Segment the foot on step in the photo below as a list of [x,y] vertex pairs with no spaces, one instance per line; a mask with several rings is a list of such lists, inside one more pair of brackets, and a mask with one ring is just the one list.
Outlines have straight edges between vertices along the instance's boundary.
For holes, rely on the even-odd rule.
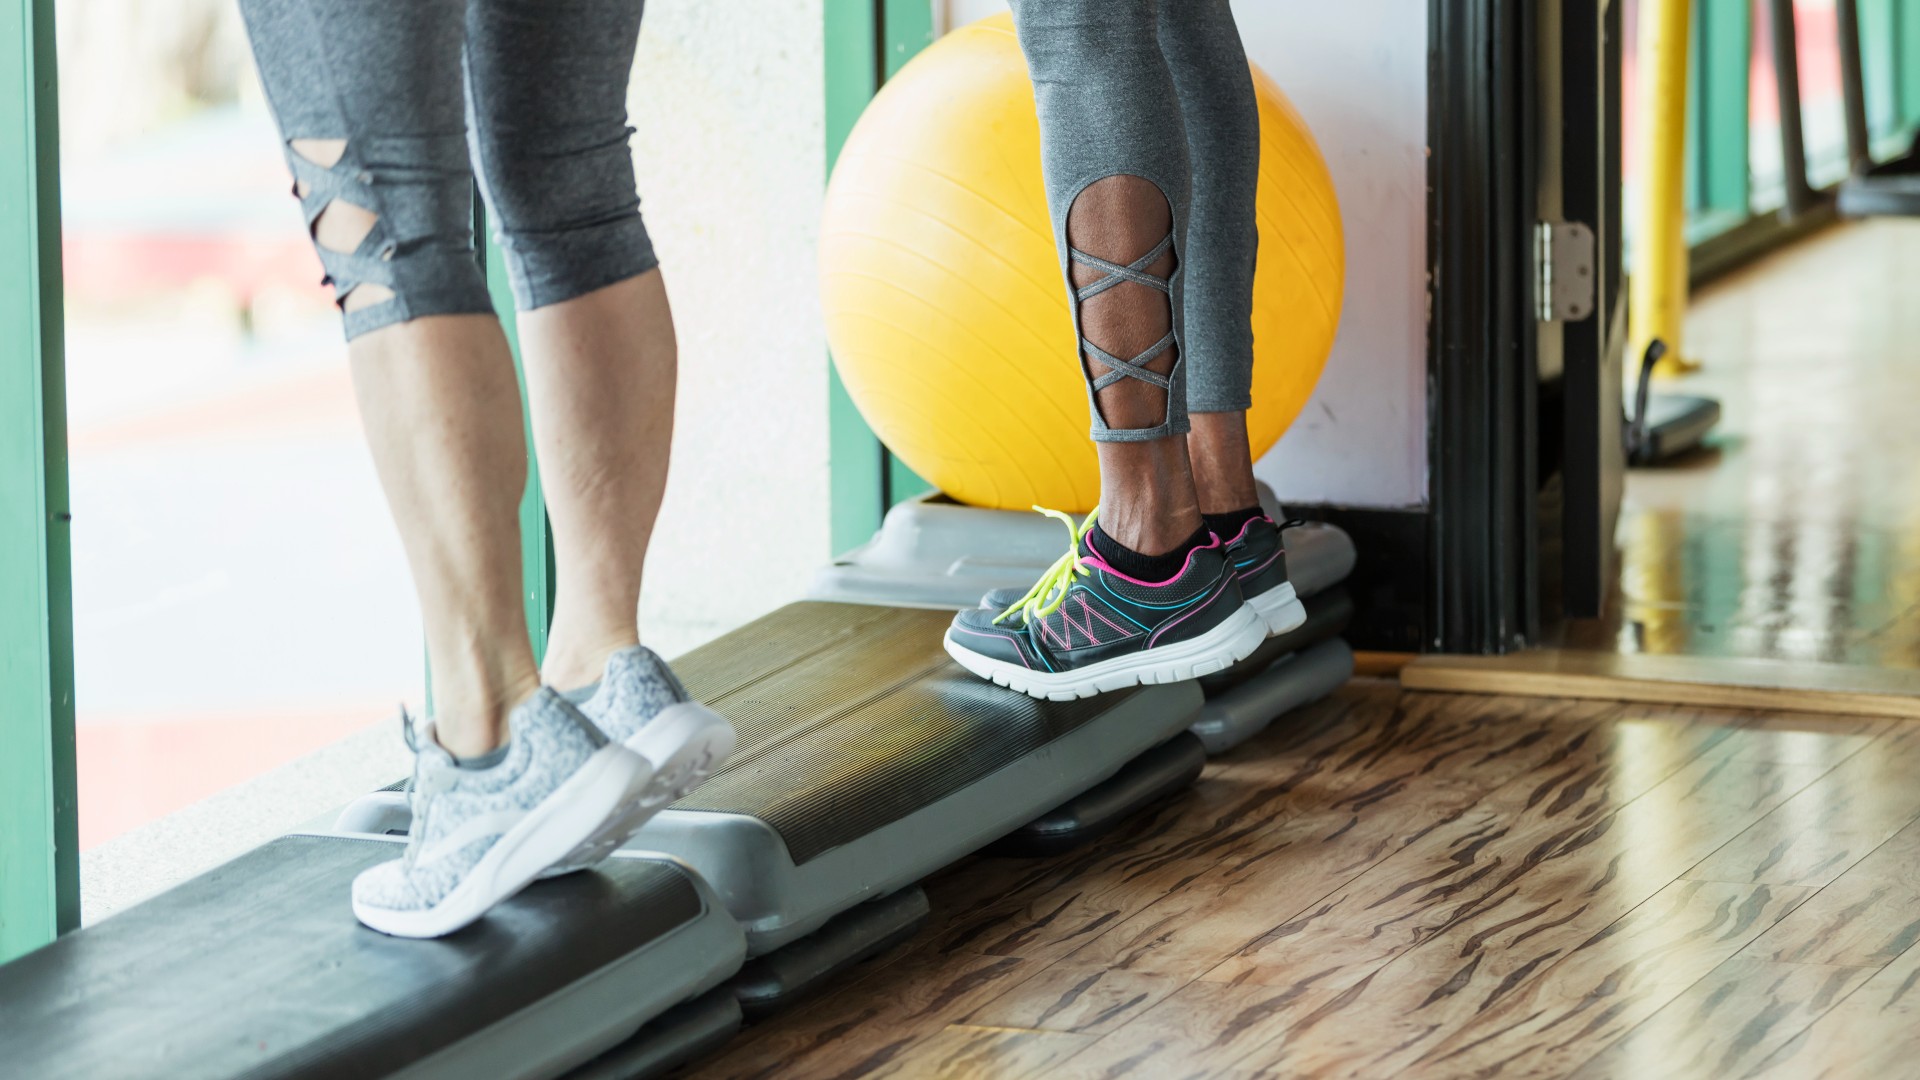
[[[1232,539],[1224,538],[1226,556],[1233,563],[1244,599],[1266,623],[1268,636],[1277,636],[1295,629],[1305,622],[1306,611],[1288,578],[1282,526],[1263,514],[1249,520]],[[984,595],[979,606],[997,613],[1020,603],[1026,594],[1016,586],[992,590]]]
[[438,937],[462,929],[555,865],[581,861],[590,851],[610,852],[640,824],[632,809],[654,775],[645,759],[607,737],[553,690],[542,688],[509,715],[509,740],[499,761],[482,768],[465,767],[436,742],[431,723],[418,730],[409,718],[405,721],[406,737],[417,758],[410,789],[412,825],[404,857],[369,868],[357,877],[352,887],[352,909],[362,923],[385,934],[415,938]]
[[1265,622],[1269,636],[1276,636],[1296,629],[1306,621],[1306,611],[1288,577],[1282,526],[1263,513],[1248,520],[1236,536],[1224,537],[1226,557],[1233,566],[1246,602]]
[[1073,547],[1024,595],[998,612],[982,608],[958,612],[944,639],[948,653],[964,667],[978,675],[1035,697],[1066,700],[1141,684],[1178,682],[1219,671],[1250,654],[1266,638],[1267,623],[1244,602],[1235,572],[1219,539],[1192,550],[1180,572],[1161,582],[1147,582],[1123,575],[1101,558],[1091,541],[1093,514],[1077,528],[1065,514],[1044,510],[1069,525]]
[[614,653],[607,659],[601,681],[566,694],[608,736],[649,760],[656,774],[653,787],[646,797],[660,805],[671,803],[694,789],[723,764],[736,748],[737,732],[727,719],[691,697],[663,659],[645,646],[635,645]]

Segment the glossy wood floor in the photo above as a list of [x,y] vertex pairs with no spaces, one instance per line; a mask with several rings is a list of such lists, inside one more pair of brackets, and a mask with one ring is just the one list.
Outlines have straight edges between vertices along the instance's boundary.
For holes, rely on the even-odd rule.
[[1361,680],[1212,764],[1198,786],[1081,852],[1046,861],[972,859],[929,882],[934,921],[918,939],[840,980],[830,992],[748,1032],[693,1074],[703,1078],[1342,1077],[1885,1077],[1920,1073],[1920,723],[1902,721],[1404,692],[1392,681]]
[[1633,471],[1628,480],[1619,532],[1620,574],[1617,600],[1607,619],[1571,627],[1564,644],[1612,651],[1793,660],[1920,669],[1920,428],[1914,405],[1920,401],[1920,220],[1889,219],[1832,228],[1700,293],[1688,318],[1686,352],[1704,364],[1700,372],[1660,388],[1719,398],[1725,418],[1709,449],[1668,467]]

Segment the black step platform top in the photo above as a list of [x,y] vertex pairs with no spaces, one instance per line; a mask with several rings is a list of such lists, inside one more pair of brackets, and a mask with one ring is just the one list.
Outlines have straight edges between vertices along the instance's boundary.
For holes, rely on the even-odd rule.
[[952,612],[805,601],[785,607],[673,662],[691,693],[733,720],[740,732],[740,750],[721,772],[673,809],[744,814],[764,820],[781,835],[797,865],[923,808],[1109,712],[1141,691],[1125,690],[1069,702],[1040,701],[984,681],[952,663],[941,643]]
[[0,1076],[81,1078],[234,1077],[364,1078],[382,1076],[461,1040],[638,950],[703,914],[702,900],[683,872],[666,862],[619,858],[588,872],[537,884],[461,933],[433,941],[394,940],[359,926],[350,910],[349,883],[360,870],[399,855],[399,844],[337,837],[291,836],[271,842],[190,882],[0,968]]

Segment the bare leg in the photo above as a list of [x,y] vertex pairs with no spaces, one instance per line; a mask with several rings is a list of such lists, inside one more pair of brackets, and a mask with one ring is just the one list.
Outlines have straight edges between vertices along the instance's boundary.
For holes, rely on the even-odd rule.
[[539,688],[522,605],[517,508],[527,474],[519,392],[510,354],[498,321],[489,315],[431,316],[365,333],[348,346],[355,386],[376,468],[403,541],[422,608],[436,703],[435,732],[444,748],[462,757],[485,753],[505,740],[507,712]]
[[[1125,547],[1146,555],[1162,555],[1186,541],[1202,524],[1185,437],[1171,436],[1143,442],[1097,442],[1101,474],[1100,527]],[[1075,248],[1101,259],[1126,264],[1153,249],[1172,229],[1171,209],[1157,185],[1138,176],[1122,175],[1096,181],[1076,196],[1068,216],[1068,241]],[[1171,327],[1171,308],[1166,296],[1135,282],[1124,282],[1084,301],[1079,313],[1086,338],[1117,357],[1130,357],[1161,339]],[[1110,429],[1151,429],[1166,420],[1167,391],[1138,379],[1126,378],[1098,392],[1095,402]],[[1176,349],[1170,349],[1145,366],[1158,374],[1169,374],[1176,359]],[[1102,277],[1101,270],[1074,264],[1074,286],[1083,286]],[[1164,278],[1174,270],[1175,256],[1171,251],[1145,271]],[[1082,358],[1092,378],[1109,370],[1091,358]]]
[[600,678],[607,656],[638,642],[637,607],[646,553],[665,489],[673,425],[677,361],[676,342],[663,277],[657,269],[566,301],[522,313],[519,324],[526,365],[536,445],[554,535],[558,584],[556,607],[543,669],[546,683],[566,690]]
[[1244,411],[1230,412],[1194,412],[1190,417],[1192,426],[1186,444],[1192,463],[1200,510],[1204,514],[1226,514],[1255,507],[1259,502]]

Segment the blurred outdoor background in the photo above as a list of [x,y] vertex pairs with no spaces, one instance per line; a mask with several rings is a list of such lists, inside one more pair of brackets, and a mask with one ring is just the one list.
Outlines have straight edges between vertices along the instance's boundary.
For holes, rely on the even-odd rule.
[[69,0],[58,7],[63,221],[74,556],[80,821],[82,850],[395,714],[400,700],[420,700],[423,677],[418,619],[402,557],[361,440],[334,312],[301,222],[232,0]]
[[[93,920],[398,777],[407,765],[395,721],[401,701],[424,708],[424,656],[414,592],[360,432],[337,316],[304,232],[276,132],[257,83],[235,0],[60,0],[57,11],[74,572],[80,838],[85,918]],[[828,551],[826,356],[809,267],[824,171],[820,10],[816,4],[658,0],[649,4],[632,93],[637,171],[679,325],[682,367],[672,482],[651,556],[643,615],[647,640],[670,657],[797,596]],[[703,520],[741,523],[727,545],[749,574],[714,565]],[[791,345],[783,363],[767,363],[768,341]]]

